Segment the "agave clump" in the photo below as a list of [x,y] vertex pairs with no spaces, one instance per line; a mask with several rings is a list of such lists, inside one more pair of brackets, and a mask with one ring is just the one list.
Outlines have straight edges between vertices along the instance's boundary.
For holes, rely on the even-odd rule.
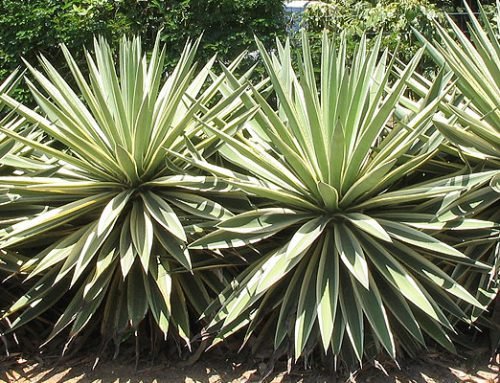
[[[380,51],[380,37],[371,51],[363,37],[350,66],[346,59],[346,39],[342,38],[339,46],[325,34],[323,38],[321,68],[314,68],[307,36],[303,36],[303,47],[298,76],[294,69],[290,46],[278,43],[275,54],[269,55],[259,41],[259,50],[277,98],[277,110],[258,91],[243,99],[248,108],[256,108],[254,119],[235,135],[228,135],[215,128],[207,127],[225,143],[219,153],[234,166],[230,170],[195,156],[182,156],[187,162],[216,175],[247,193],[255,202],[255,209],[224,220],[217,225],[218,230],[190,244],[191,249],[219,249],[264,243],[273,248],[252,263],[205,313],[213,318],[208,330],[217,332],[217,342],[247,325],[246,340],[257,333],[274,334],[274,350],[292,347],[296,359],[320,344],[325,351],[349,361],[349,354],[361,361],[365,354],[374,355],[368,343],[380,351],[383,347],[394,359],[399,348],[412,352],[425,345],[424,333],[451,351],[454,347],[449,335],[454,330],[448,313],[467,321],[467,315],[455,303],[455,297],[479,309],[484,308],[467,290],[436,265],[437,261],[465,265],[486,273],[490,266],[473,259],[427,232],[443,227],[470,230],[497,226],[494,222],[449,218],[434,220],[440,203],[451,195],[459,195],[484,185],[496,172],[487,172],[443,177],[418,171],[437,154],[438,148],[427,144],[425,134],[432,128],[432,118],[448,89],[438,86],[417,111],[396,118],[399,102],[422,54],[422,50],[393,78],[393,61],[389,61],[387,51]],[[319,87],[316,76],[319,71]]]
[[[36,326],[30,326],[20,333],[15,333],[8,336],[4,335],[12,325],[9,319],[4,317],[5,313],[18,297],[20,291],[26,291],[27,287],[22,285],[22,278],[19,274],[19,270],[22,264],[28,260],[19,253],[0,250],[0,335],[3,345],[2,351],[8,356],[11,350],[22,345],[25,350],[34,343],[27,341],[36,333],[42,330]],[[25,174],[40,174],[52,170],[51,165],[42,159],[30,148],[0,132],[0,175]],[[34,140],[40,140],[43,136],[39,130],[31,124],[27,123],[25,119],[15,116],[12,112],[8,113],[4,105],[0,100],[0,125],[6,129],[15,131]],[[7,207],[15,196],[3,191],[0,202],[3,207],[0,222],[0,228],[6,227],[19,220],[20,210],[15,208],[11,209]],[[0,84],[0,94],[12,94],[16,90],[21,78],[17,69]],[[44,206],[29,206],[26,211],[32,214],[42,211]]]
[[[465,5],[470,21],[468,25],[469,37],[458,27],[451,17],[447,16],[449,28],[436,23],[439,40],[431,43],[427,42],[428,51],[438,65],[445,65],[454,75],[456,86],[465,99],[462,103],[463,107],[449,103],[445,105],[445,109],[454,116],[451,120],[438,115],[435,122],[440,131],[453,143],[466,152],[478,157],[499,160],[500,156],[500,111],[498,103],[500,96],[500,58],[499,27],[489,21],[483,7],[479,4],[479,20],[466,3]],[[500,3],[496,3],[496,20],[500,18]],[[416,34],[423,40],[423,36]],[[498,160],[496,165],[498,169]]]
[[[500,4],[497,0],[495,16],[498,25],[489,20],[483,7],[479,2],[479,17],[465,4],[469,19],[468,28],[468,36],[448,17],[449,30],[438,24],[438,32],[440,40],[428,45],[428,49],[433,58],[440,64],[444,63],[450,69],[463,102],[461,106],[446,104],[443,109],[446,113],[446,108],[453,113],[447,119],[440,115],[436,120],[436,125],[445,136],[465,155],[473,155],[476,164],[480,158],[483,162],[475,166],[500,170],[500,112],[499,108],[500,92],[500,53],[499,32]],[[486,306],[496,301],[496,308],[492,309],[498,312],[498,296],[500,288],[500,234],[498,228],[482,231],[480,235],[464,237],[457,245],[473,258],[493,264],[492,270],[486,275],[472,273],[467,267],[460,265],[453,269],[453,275],[468,288],[476,293],[478,300]],[[500,218],[498,210],[494,208],[500,199],[500,177],[496,176],[492,178],[490,183],[474,193],[470,193],[457,200],[443,212],[462,216],[467,215],[499,222]],[[500,330],[497,320],[493,317],[493,340],[492,349],[498,348]],[[471,310],[471,320],[478,319],[482,313],[476,310]]]
[[[207,195],[202,197],[193,188],[216,192],[222,188],[215,178],[201,176],[168,153],[172,151],[183,153],[188,148],[206,153],[214,148],[216,141],[213,135],[204,133],[199,122],[224,121],[239,93],[221,98],[218,90],[223,78],[210,73],[214,59],[198,71],[194,59],[199,40],[187,44],[174,70],[167,77],[163,73],[165,52],[158,35],[152,54],[142,53],[140,38],[121,39],[117,66],[114,61],[115,53],[104,39],[95,40],[94,54],[87,53],[88,79],[66,48],[62,47],[75,87],[71,86],[46,58],[40,57],[45,74],[27,64],[37,84],[27,82],[40,109],[31,109],[5,94],[0,99],[17,114],[37,127],[54,142],[49,146],[2,125],[0,132],[56,161],[57,169],[49,175],[23,174],[0,177],[0,185],[12,198],[7,205],[21,212],[33,205],[45,207],[35,214],[20,215],[14,224],[4,226],[0,232],[1,249],[26,249],[33,253],[21,268],[34,283],[7,311],[6,316],[15,316],[11,328],[16,328],[35,318],[65,296],[70,298],[52,332],[49,340],[71,324],[70,337],[74,337],[99,313],[102,333],[119,338],[128,330],[137,328],[149,311],[165,336],[170,328],[189,343],[190,317],[187,311],[201,312],[207,304],[211,289],[219,291],[225,282],[223,276],[216,277],[209,269],[210,261],[203,253],[195,260],[186,247],[188,239],[194,234],[233,214]],[[204,270],[194,271],[195,262],[201,262]]]

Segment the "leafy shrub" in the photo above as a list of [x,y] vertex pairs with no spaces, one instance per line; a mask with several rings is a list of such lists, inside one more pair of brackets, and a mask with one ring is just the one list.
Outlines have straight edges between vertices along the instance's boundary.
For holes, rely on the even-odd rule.
[[255,121],[234,138],[214,128],[213,133],[226,143],[220,153],[240,170],[231,172],[195,157],[186,161],[224,179],[257,199],[256,208],[218,223],[218,230],[192,243],[191,249],[220,249],[258,243],[272,237],[274,245],[243,272],[235,284],[221,294],[220,305],[214,304],[209,311],[216,314],[209,328],[218,332],[218,339],[223,339],[249,323],[246,340],[269,320],[276,350],[292,342],[296,360],[320,343],[324,350],[349,361],[352,349],[358,361],[383,347],[394,359],[398,346],[412,353],[424,344],[423,332],[450,350],[454,348],[448,334],[454,328],[446,312],[467,322],[467,315],[453,302],[452,295],[478,308],[483,307],[470,293],[436,265],[441,260],[453,264],[464,264],[477,270],[487,270],[489,266],[475,260],[425,231],[450,226],[459,231],[495,227],[494,222],[447,217],[438,222],[433,221],[441,202],[454,193],[460,195],[487,183],[497,171],[450,177],[424,176],[419,170],[437,153],[432,145],[422,145],[422,137],[433,128],[431,120],[447,89],[439,88],[440,77],[433,93],[419,103],[418,110],[390,123],[409,79],[417,67],[422,51],[417,54],[394,81],[390,81],[393,62],[387,63],[387,54],[380,54],[381,36],[377,38],[374,49],[368,50],[363,36],[350,67],[345,56],[347,37],[342,34],[339,47],[324,33],[318,89],[308,39],[303,36],[299,75],[293,70],[290,46],[277,44],[276,55],[269,56],[261,43],[259,49],[278,101],[279,113],[258,93],[254,93],[254,103],[260,107]]
[[[23,247],[33,253],[21,270],[37,281],[9,309],[7,315],[17,315],[12,325],[14,329],[32,320],[55,304],[64,296],[72,298],[57,322],[49,339],[71,324],[70,337],[76,337],[99,310],[102,320],[101,330],[106,336],[119,338],[130,329],[136,329],[149,310],[165,336],[171,326],[188,343],[190,338],[189,309],[199,313],[206,307],[211,288],[218,292],[224,281],[206,270],[215,260],[203,254],[193,258],[185,246],[189,237],[232,213],[213,200],[190,191],[192,187],[201,184],[207,189],[217,189],[220,185],[211,177],[199,177],[167,154],[171,149],[182,153],[190,145],[206,152],[214,149],[214,140],[200,131],[200,121],[224,121],[228,107],[239,94],[216,101],[218,85],[223,79],[215,77],[211,86],[207,80],[214,59],[196,73],[194,58],[199,40],[186,46],[174,71],[164,81],[163,68],[165,56],[158,37],[151,56],[143,55],[139,38],[121,40],[118,65],[115,69],[114,53],[104,39],[95,42],[95,56],[87,55],[90,77],[86,80],[78,65],[64,46],[63,51],[78,91],[74,90],[45,57],[41,59],[46,75],[29,67],[39,86],[28,84],[40,109],[32,110],[5,94],[1,96],[2,101],[19,115],[56,140],[54,144],[41,143],[30,137],[4,127],[0,129],[3,134],[44,154],[47,159],[55,159],[57,166],[50,175],[25,174],[0,177],[1,183],[10,197],[6,207],[21,212],[19,219],[0,231],[2,249]],[[43,206],[42,211],[32,215],[27,213],[34,204]],[[203,266],[200,271],[193,271],[199,265]]]
[[[456,143],[464,150],[468,151],[475,150],[477,154],[483,157],[500,160],[500,112],[498,104],[500,97],[500,44],[498,38],[499,31],[488,20],[484,11],[481,6],[480,13],[484,28],[468,7],[470,25],[469,32],[472,42],[467,37],[451,19],[448,20],[452,30],[451,34],[438,24],[438,31],[440,40],[430,52],[439,64],[446,64],[455,74],[458,88],[468,101],[466,108],[450,107],[457,121],[451,125],[442,119],[436,119],[437,126],[452,142]],[[500,15],[500,4],[497,3],[497,19]]]
[[[407,63],[416,53],[421,46],[412,31],[412,27],[422,32],[427,38],[432,39],[436,33],[433,22],[434,19],[444,20],[444,11],[429,0],[417,0],[379,1],[375,2],[346,0],[313,1],[306,9],[301,25],[311,34],[313,39],[317,40],[316,45],[318,52],[320,47],[321,34],[324,29],[338,35],[342,32],[346,34],[348,43],[348,54],[352,55],[362,35],[367,35],[373,37],[383,31],[382,46],[388,47],[392,53],[398,48],[398,57]],[[420,64],[421,68],[427,70],[435,70],[432,61],[425,58]]]
[[[435,26],[439,37],[435,42],[427,41],[422,35],[417,33],[418,38],[427,43],[428,52],[438,66],[444,66],[444,77],[455,85],[439,106],[440,112],[434,116],[434,123],[437,129],[428,140],[436,142],[436,136],[441,135],[441,149],[445,152],[448,163],[456,166],[464,163],[470,168],[500,170],[498,158],[498,115],[496,101],[500,96],[498,77],[497,73],[499,45],[493,20],[497,19],[500,14],[500,8],[486,10],[479,4],[479,20],[469,8],[465,8],[468,14],[470,40],[460,26],[449,17],[447,24]],[[474,259],[494,266],[488,274],[474,273],[468,266],[443,264],[439,265],[470,291],[485,306],[491,306],[498,294],[500,282],[497,266],[500,262],[498,226],[457,236],[446,229],[433,234],[442,238]],[[442,206],[436,218],[453,215],[458,219],[475,218],[499,222],[498,211],[495,207],[500,197],[499,181],[497,176],[484,186]],[[408,84],[421,98],[432,92],[430,83],[420,76],[415,76]],[[489,327],[498,334],[498,325],[488,321],[489,315],[481,315],[482,311],[462,305],[469,315],[472,322],[477,321]]]
[[[442,113],[435,117],[435,125],[448,140],[458,148],[461,154],[477,165],[496,170],[500,169],[500,112],[498,102],[500,98],[500,50],[498,25],[491,21],[500,17],[500,3],[497,2],[495,10],[488,15],[479,3],[479,19],[475,16],[470,8],[466,5],[469,18],[469,39],[451,19],[448,20],[451,32],[438,24],[439,41],[432,45],[428,45],[430,53],[437,63],[446,65],[453,73],[457,88],[464,99],[449,105],[442,106]],[[467,237],[455,243],[474,258],[495,265],[489,275],[477,276],[464,266],[456,267],[452,272],[466,286],[477,294],[477,298],[487,307],[497,298],[500,287],[500,278],[498,266],[500,262],[499,242],[500,234],[498,229],[482,231],[471,238]],[[498,223],[500,219],[499,213],[494,204],[500,197],[500,179],[497,175],[489,184],[479,190],[456,201],[448,210],[453,210],[454,214],[467,215],[472,211],[475,215]],[[474,309],[471,314],[473,321],[481,315]],[[493,323],[496,333],[499,334],[498,323]]]

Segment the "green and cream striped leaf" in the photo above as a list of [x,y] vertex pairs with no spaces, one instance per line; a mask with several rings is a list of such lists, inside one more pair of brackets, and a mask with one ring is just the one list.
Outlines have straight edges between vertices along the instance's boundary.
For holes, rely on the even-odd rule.
[[[410,63],[401,67],[388,59],[389,52],[380,52],[381,35],[376,38],[372,50],[363,36],[351,63],[346,58],[346,36],[341,36],[339,45],[324,33],[320,68],[316,68],[307,36],[303,35],[301,56],[294,63],[290,42],[277,43],[276,49],[270,53],[259,40],[257,45],[272,86],[272,96],[253,88],[251,93],[242,93],[242,101],[251,117],[233,135],[217,124],[206,128],[225,142],[219,153],[231,166],[208,160],[196,153],[177,154],[179,159],[219,178],[248,196],[255,205],[218,223],[217,230],[196,240],[190,248],[228,249],[250,245],[257,252],[250,265],[206,312],[213,317],[209,329],[218,332],[217,342],[248,325],[247,340],[265,320],[264,316],[277,317],[274,347],[293,346],[296,360],[319,341],[326,353],[331,348],[335,355],[343,356],[349,352],[361,362],[367,350],[364,343],[374,339],[395,359],[397,343],[409,340],[409,350],[425,345],[423,332],[451,350],[448,333],[454,329],[445,312],[466,319],[454,299],[477,308],[478,300],[445,271],[438,271],[442,263],[477,268],[481,273],[491,267],[450,245],[442,233],[448,228],[467,229],[471,233],[494,228],[494,223],[455,214],[467,201],[464,196],[484,188],[497,176],[497,170],[469,172],[460,165],[445,163],[441,157],[458,152],[447,144],[432,122],[442,104],[453,98],[449,74],[443,71],[432,81],[414,91],[420,98],[410,100],[407,85],[412,89],[422,49]],[[229,85],[224,91],[237,90],[242,84],[228,73]],[[411,253],[412,260],[406,262],[402,247]],[[444,175],[435,168],[454,173]]]
[[[211,153],[222,144],[219,137],[209,132],[206,126],[222,127],[230,117],[234,119],[224,132],[234,134],[253,114],[242,112],[240,94],[250,91],[244,80],[236,79],[240,89],[224,96],[220,87],[227,87],[225,74],[213,75],[214,57],[198,70],[194,57],[201,39],[188,42],[172,72],[165,76],[164,69],[166,53],[158,33],[152,52],[143,52],[140,37],[123,38],[116,53],[102,36],[95,39],[93,53],[85,52],[88,68],[82,68],[63,45],[62,51],[72,76],[70,80],[46,58],[41,56],[39,66],[27,64],[31,79],[26,81],[39,107],[32,108],[17,101],[6,92],[15,81],[14,73],[0,89],[0,107],[10,109],[9,114],[0,120],[0,156],[6,167],[19,167],[14,173],[0,173],[0,188],[5,191],[0,207],[5,213],[0,232],[0,247],[33,249],[34,255],[23,266],[35,288],[20,298],[9,313],[22,311],[15,325],[22,325],[47,309],[66,292],[69,302],[51,334],[50,340],[71,324],[70,336],[77,336],[96,315],[102,315],[102,328],[106,336],[124,336],[129,325],[136,330],[149,310],[165,336],[170,328],[188,343],[190,335],[188,309],[189,299],[198,315],[208,305],[209,293],[194,296],[184,290],[194,283],[202,292],[213,270],[213,261],[198,255],[199,272],[187,248],[187,242],[197,233],[187,227],[209,228],[234,215],[231,209],[241,201],[248,206],[248,198],[233,186],[185,164],[173,151],[185,156],[192,152]],[[195,282],[187,285],[173,274],[186,271]],[[226,193],[231,199],[230,209],[220,204]],[[216,273],[221,281],[227,281],[224,270]],[[243,58],[239,58],[228,67],[233,71]],[[204,257],[213,257],[204,251]]]

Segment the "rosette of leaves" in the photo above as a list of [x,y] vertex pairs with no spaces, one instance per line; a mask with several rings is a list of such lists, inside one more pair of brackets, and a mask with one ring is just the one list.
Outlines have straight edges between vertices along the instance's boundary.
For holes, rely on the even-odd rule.
[[[71,86],[43,56],[41,61],[45,74],[27,65],[38,85],[27,82],[39,106],[39,111],[28,108],[5,94],[1,98],[4,103],[55,141],[54,145],[45,145],[5,127],[0,129],[3,134],[52,158],[57,159],[58,171],[46,177],[28,175],[0,177],[1,188],[15,197],[9,205],[21,210],[31,205],[44,205],[44,210],[38,214],[27,216],[0,231],[1,249],[29,249],[32,255],[22,268],[34,282],[33,287],[11,306],[6,315],[15,317],[13,329],[25,324],[65,297],[66,305],[48,340],[69,326],[72,340],[99,313],[101,332],[118,338],[130,329],[136,329],[149,311],[165,336],[170,328],[188,342],[190,334],[189,311],[200,312],[204,309],[212,289],[219,291],[226,281],[223,274],[214,275],[210,270],[213,260],[200,253],[197,258],[185,248],[189,237],[233,214],[213,199],[201,195],[193,188],[216,192],[224,187],[212,177],[199,176],[167,153],[172,150],[182,153],[187,147],[206,153],[214,149],[217,139],[213,134],[204,134],[198,121],[222,123],[228,112],[233,112],[237,92],[230,98],[220,97],[218,88],[224,78],[210,73],[214,59],[198,71],[194,59],[199,40],[187,44],[174,71],[165,77],[163,71],[165,54],[158,37],[151,55],[142,54],[140,38],[122,39],[117,57],[118,65],[114,61],[115,54],[104,39],[95,40],[94,55],[86,53],[89,74],[87,79],[66,48],[62,47],[75,87]],[[238,117],[232,123],[238,125]]]
[[[440,263],[440,267],[448,272],[474,295],[483,306],[488,307],[495,299],[498,293],[500,280],[498,272],[500,259],[499,246],[500,241],[498,224],[499,220],[498,211],[495,207],[500,199],[499,176],[492,172],[492,177],[490,181],[463,194],[449,195],[446,200],[435,204],[436,211],[435,222],[427,226],[427,230],[476,260],[492,265],[491,270],[487,273],[480,272],[463,264],[454,265],[447,263]],[[446,133],[441,129],[430,129],[425,139],[427,145],[439,146],[440,154],[425,165],[424,171],[442,175],[454,172],[459,173],[489,169],[498,169],[499,164],[498,160],[481,151],[478,147],[474,148],[462,146],[455,140],[451,141],[451,136],[444,137],[440,132]],[[456,133],[460,134],[461,125],[452,108],[460,108],[462,112],[467,112],[469,102],[452,86],[452,91],[444,98],[440,105],[440,114],[438,118],[442,121],[447,118],[446,125],[457,129]],[[468,230],[462,231],[453,224],[443,226],[439,222],[452,221],[459,222],[467,218],[471,223],[478,219],[497,223],[497,225],[472,231]],[[470,316],[470,321],[484,323],[491,325],[488,320],[490,313],[467,305],[463,303],[459,303]],[[422,95],[433,92],[429,83],[422,78],[411,80],[411,88]],[[405,99],[405,103],[413,110],[418,109],[418,104]],[[446,82],[452,78],[453,73],[449,72],[443,78]],[[439,123],[435,125],[442,127]]]
[[[394,358],[399,347],[411,352],[425,345],[424,334],[445,347],[454,350],[449,335],[454,330],[447,313],[465,320],[467,316],[454,302],[455,297],[478,308],[483,307],[470,293],[436,265],[437,259],[452,264],[462,264],[487,272],[491,266],[477,261],[426,232],[426,226],[434,221],[437,204],[452,193],[461,194],[488,181],[494,172],[485,172],[448,177],[429,176],[418,171],[438,150],[430,145],[423,145],[418,152],[411,149],[421,143],[421,136],[430,129],[436,108],[447,89],[435,93],[417,113],[409,113],[400,120],[391,119],[421,56],[421,50],[396,78],[392,78],[393,61],[387,62],[387,51],[380,52],[380,36],[372,50],[368,50],[363,37],[350,68],[346,63],[346,41],[344,36],[338,46],[324,34],[320,69],[313,66],[307,36],[303,36],[303,49],[298,76],[293,68],[289,44],[277,45],[276,54],[269,55],[259,41],[259,50],[273,86],[278,105],[278,111],[258,92],[244,99],[247,107],[258,106],[254,119],[234,136],[206,126],[226,144],[220,150],[221,155],[239,169],[231,170],[217,166],[194,155],[185,160],[224,179],[247,193],[255,202],[256,208],[222,221],[217,230],[190,244],[191,249],[217,249],[264,242],[275,246],[252,263],[205,313],[213,318],[208,330],[217,331],[217,342],[247,325],[246,340],[257,333],[274,334],[274,349],[279,350],[293,344],[295,360],[319,344],[325,350],[348,361],[384,349]],[[495,226],[493,222],[464,220],[453,223],[465,230]],[[315,75],[318,71],[320,75],[318,87]],[[438,224],[445,226],[451,224],[446,220]]]
[[[467,4],[465,4],[469,18],[468,29],[468,37],[448,16],[448,21],[451,31],[437,24],[440,40],[429,46],[429,51],[437,62],[444,61],[451,70],[456,80],[456,86],[465,99],[466,107],[458,107],[454,105],[447,105],[451,110],[453,116],[447,120],[441,116],[435,119],[436,127],[462,152],[484,160],[484,167],[500,170],[500,54],[499,33],[500,4],[497,0],[495,13],[497,25],[490,21],[482,5],[479,2],[479,18],[475,16]],[[460,265],[453,269],[453,276],[471,291],[476,291],[477,299],[487,307],[496,300],[496,306],[491,306],[493,311],[499,312],[498,296],[500,288],[500,231],[496,229],[482,230],[481,235],[465,236],[456,246],[475,259],[488,262],[494,266],[487,275],[474,273],[467,267]],[[494,207],[500,199],[500,176],[492,177],[490,184],[459,199],[442,211],[442,214],[473,215],[477,218],[487,218],[496,222],[500,221],[498,211]],[[470,310],[471,321],[480,319],[492,328],[492,350],[498,348],[499,336],[498,313],[489,324],[486,315],[476,310]],[[450,119],[458,122],[450,125]]]
[[[489,21],[481,4],[478,5],[480,20],[476,17],[466,3],[465,5],[469,16],[469,37],[447,15],[449,30],[436,22],[437,31],[440,40],[427,44],[428,51],[436,62],[440,65],[445,65],[453,72],[456,86],[465,99],[466,107],[450,104],[445,106],[453,116],[453,120],[438,115],[435,121],[436,126],[448,139],[466,153],[485,159],[500,159],[500,60],[499,27]],[[496,18],[500,18],[500,2],[496,4]],[[424,37],[417,33],[421,40],[425,41]],[[497,161],[495,168],[499,169]]]
[[[498,267],[500,254],[498,250],[499,238],[498,226],[469,231],[459,231],[452,225],[443,226],[439,222],[455,220],[457,223],[466,218],[473,222],[478,219],[499,223],[498,209],[494,209],[500,198],[499,180],[493,171],[491,181],[462,194],[448,196],[445,202],[436,203],[436,222],[426,227],[436,236],[442,237],[444,241],[460,249],[470,257],[494,266],[489,273],[475,272],[474,268],[463,265],[439,264],[465,287],[487,308],[497,295],[499,282]],[[423,172],[445,175],[456,172],[460,173],[488,169],[498,169],[499,161],[480,151],[481,150],[462,147],[455,141],[450,142],[434,125],[422,138],[426,141],[412,149],[418,152],[429,145],[439,149],[439,153],[424,165]],[[400,102],[405,105],[397,112],[401,115],[418,111],[425,103],[426,95],[436,93],[436,84],[449,84],[453,77],[453,72],[443,70],[432,84],[426,79],[420,76],[415,76],[409,82],[411,89],[423,99],[412,100],[408,97],[403,97]],[[448,118],[447,124],[451,126],[459,125],[458,118],[453,112],[453,106],[465,112],[469,103],[453,85],[440,104],[440,119]],[[471,322],[482,321],[490,314],[483,315],[484,311],[462,304],[467,313],[471,313]]]
[[[500,169],[500,132],[499,128],[500,118],[498,103],[500,96],[499,68],[500,63],[498,35],[499,29],[488,18],[481,4],[479,4],[479,18],[476,17],[469,7],[465,4],[469,17],[469,32],[468,36],[448,17],[449,30],[438,24],[437,29],[440,39],[432,43],[427,42],[428,51],[439,65],[443,65],[450,71],[449,75],[456,85],[455,92],[440,104],[441,113],[435,116],[435,125],[448,140],[448,147],[455,150],[456,164],[463,160],[472,168]],[[449,241],[473,258],[493,265],[489,274],[475,273],[464,265],[458,265],[452,270],[453,276],[472,292],[483,305],[488,306],[497,296],[500,282],[498,270],[500,260],[498,228],[490,228],[470,235],[462,234],[457,238],[449,233],[445,233]],[[455,200],[450,199],[446,205],[441,207],[438,217],[446,215],[450,216],[487,219],[495,222],[499,221],[498,213],[494,207],[500,198],[499,177],[492,177],[490,183]],[[471,321],[487,319],[480,310],[470,310]],[[500,17],[500,3],[496,3],[496,15]],[[428,85],[421,85],[425,82],[420,79],[420,89],[425,91]],[[451,270],[450,265],[444,267]],[[416,34],[424,41],[421,35]]]

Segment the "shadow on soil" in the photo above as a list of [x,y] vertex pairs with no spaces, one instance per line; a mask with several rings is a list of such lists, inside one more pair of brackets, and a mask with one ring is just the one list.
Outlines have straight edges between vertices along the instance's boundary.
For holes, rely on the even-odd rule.
[[491,359],[487,348],[477,348],[473,350],[463,351],[458,356],[431,350],[413,360],[402,360],[399,368],[391,361],[378,366],[367,365],[351,377],[340,376],[322,371],[302,369],[298,366],[291,374],[286,374],[286,364],[276,364],[268,377],[262,380],[270,368],[263,363],[255,360],[247,360],[237,364],[221,355],[206,355],[193,365],[183,367],[181,363],[164,360],[153,363],[141,361],[136,370],[135,359],[101,360],[93,370],[95,357],[87,351],[85,356],[64,361],[59,358],[43,357],[28,357],[19,353],[0,359],[0,383],[140,383],[243,383],[256,382],[283,383],[287,382],[316,383],[356,382],[379,383],[499,383],[500,356]]

